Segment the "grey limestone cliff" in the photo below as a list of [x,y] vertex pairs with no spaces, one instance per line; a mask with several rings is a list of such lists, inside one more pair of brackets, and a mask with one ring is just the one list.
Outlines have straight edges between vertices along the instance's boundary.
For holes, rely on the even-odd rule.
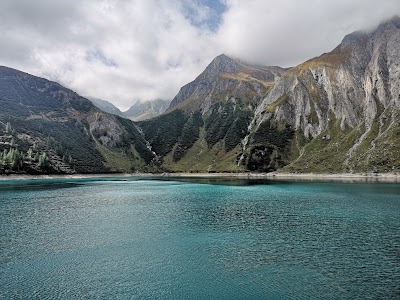
[[[391,163],[395,170],[399,167],[392,164],[399,159],[398,147],[394,144],[400,141],[395,137],[398,133],[400,101],[400,18],[396,17],[379,25],[377,29],[371,32],[355,32],[346,36],[338,47],[332,51],[310,60],[286,72],[271,89],[256,110],[254,126],[258,126],[267,120],[285,123],[302,132],[306,139],[317,138],[329,128],[329,124],[334,120],[339,130],[338,134],[354,130],[352,143],[347,147],[345,155],[337,158],[343,171],[351,171],[361,165],[357,160],[364,159],[371,162],[380,157],[392,156]],[[388,144],[384,147],[377,147],[377,142]],[[359,153],[355,156],[357,148],[365,153]],[[367,170],[371,165],[367,163],[363,169]]]

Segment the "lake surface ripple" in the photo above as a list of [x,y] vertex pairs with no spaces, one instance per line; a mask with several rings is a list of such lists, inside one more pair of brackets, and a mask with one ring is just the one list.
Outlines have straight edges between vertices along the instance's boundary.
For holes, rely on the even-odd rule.
[[0,183],[0,299],[400,299],[400,184],[374,183],[367,184],[261,181],[197,181],[193,179],[184,181],[137,178],[109,178],[104,180],[73,179],[45,180],[5,181]]

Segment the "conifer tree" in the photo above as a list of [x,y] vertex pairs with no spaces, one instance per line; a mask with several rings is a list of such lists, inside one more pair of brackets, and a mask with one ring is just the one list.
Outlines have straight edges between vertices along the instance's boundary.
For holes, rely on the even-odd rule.
[[49,160],[46,152],[41,152],[43,153],[39,156],[39,160],[38,165],[39,167],[44,168],[48,166]]
[[9,151],[12,153],[11,158],[11,168],[15,170],[15,169],[19,169],[20,163],[20,154],[18,150],[16,149],[12,149],[12,151]]
[[2,156],[3,163],[5,163],[6,158],[8,150],[7,152],[7,149],[4,149]]
[[33,152],[32,148],[29,148],[27,151],[27,159],[30,160],[32,159]]
[[12,163],[13,159],[13,149],[11,149],[8,151],[7,152],[7,148],[4,153],[4,164],[6,167],[10,167]]

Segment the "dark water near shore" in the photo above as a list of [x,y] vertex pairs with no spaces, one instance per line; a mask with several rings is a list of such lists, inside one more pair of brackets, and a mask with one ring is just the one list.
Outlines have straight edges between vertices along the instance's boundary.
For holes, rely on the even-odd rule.
[[374,183],[366,184],[231,180],[226,179],[167,181],[144,179],[111,178],[104,180],[92,179],[33,180],[0,182],[0,299],[400,299],[400,184]]

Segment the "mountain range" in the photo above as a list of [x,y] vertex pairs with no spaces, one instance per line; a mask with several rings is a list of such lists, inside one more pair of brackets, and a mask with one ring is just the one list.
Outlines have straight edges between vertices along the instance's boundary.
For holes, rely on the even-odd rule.
[[[4,67],[0,67],[0,156],[3,172],[103,172],[122,171],[217,172],[270,171],[318,173],[367,172],[400,172],[400,18],[395,17],[369,32],[355,32],[347,35],[335,49],[291,68],[257,66],[225,55],[217,56],[198,77],[183,87],[170,103],[166,111],[151,119],[131,121],[122,117],[127,114],[116,111],[112,114],[101,111],[86,99],[56,83]],[[17,167],[12,162],[10,151],[18,152],[23,161]],[[43,165],[43,157],[43,153],[47,153],[47,162]]]
[[167,109],[171,101],[159,99],[144,101],[136,100],[127,111],[121,112],[116,106],[109,102],[105,100],[97,98],[91,97],[87,97],[95,106],[108,113],[117,115],[121,117],[130,119],[133,121],[141,121],[153,118],[164,113]]

